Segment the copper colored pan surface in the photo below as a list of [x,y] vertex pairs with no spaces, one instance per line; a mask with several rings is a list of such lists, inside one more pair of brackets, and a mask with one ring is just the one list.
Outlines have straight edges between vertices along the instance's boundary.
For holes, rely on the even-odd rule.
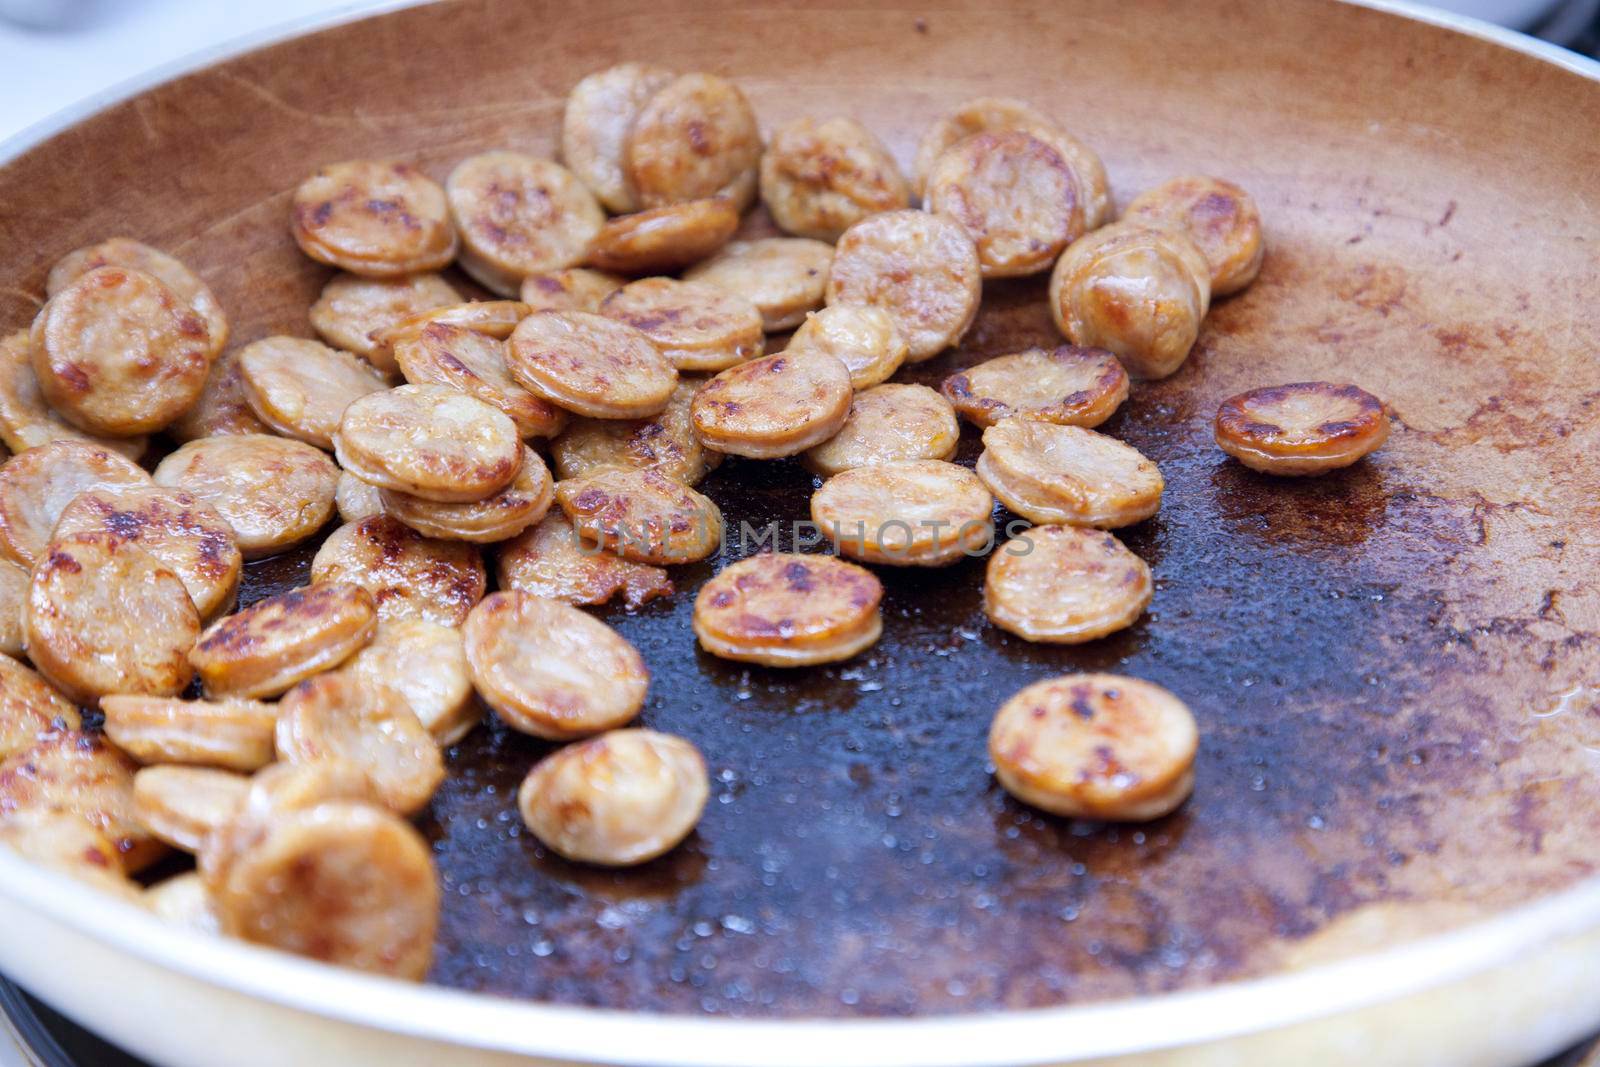
[[[714,567],[680,568],[674,601],[606,617],[641,648],[655,675],[644,723],[694,739],[716,778],[707,817],[685,847],[640,870],[611,874],[559,862],[521,832],[512,793],[544,746],[497,727],[476,732],[452,754],[453,775],[424,819],[446,883],[436,982],[575,1005],[754,1016],[921,1015],[1035,1007],[1187,987],[1273,970],[1378,914],[1411,931],[1490,913],[1574,882],[1600,857],[1600,592],[1600,327],[1590,308],[1600,287],[1600,84],[1483,41],[1364,9],[1317,2],[813,4],[803,11],[679,1],[569,5],[477,0],[416,8],[271,47],[145,93],[62,134],[0,169],[0,324],[23,327],[36,309],[49,265],[71,247],[123,232],[176,252],[218,290],[241,344],[272,332],[310,334],[305,312],[326,275],[299,255],[285,229],[288,192],[314,163],[365,155],[413,157],[440,178],[460,156],[499,145],[551,153],[566,88],[589,70],[626,58],[734,76],[768,128],[797,114],[852,114],[880,133],[906,164],[923,125],[972,94],[1020,95],[1049,110],[1104,155],[1119,201],[1177,172],[1216,173],[1246,186],[1262,205],[1270,250],[1256,286],[1215,306],[1192,359],[1173,379],[1142,386],[1107,429],[1158,461],[1169,484],[1161,514],[1125,535],[1157,576],[1153,611],[1129,632],[1077,649],[1033,647],[985,625],[979,562],[940,572],[885,572],[885,638],[850,664],[790,673],[725,664],[697,652],[687,622],[693,591]],[[997,703],[1029,681],[1070,669],[1117,670],[1163,683],[1191,703],[1204,730],[1196,798],[1172,817],[1139,829],[1042,818],[1004,797],[985,766],[984,735]],[[1246,387],[1314,378],[1353,381],[1391,403],[1397,431],[1375,459],[1317,481],[1273,481],[1227,461],[1208,439],[1217,401]],[[932,384],[957,367],[1054,337],[1038,282],[990,284],[978,324],[960,349],[901,376]],[[734,524],[803,519],[813,480],[796,465],[730,461],[704,484]],[[247,599],[303,579],[306,553],[253,565]]]

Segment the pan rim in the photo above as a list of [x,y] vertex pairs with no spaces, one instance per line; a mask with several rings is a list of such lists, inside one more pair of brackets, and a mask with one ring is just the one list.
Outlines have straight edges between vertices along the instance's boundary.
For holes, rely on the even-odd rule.
[[[119,902],[0,849],[0,898],[173,974],[314,1016],[441,1043],[586,1063],[717,1067],[749,1064],[753,1048],[770,1067],[828,1062],[839,1067],[961,1067],[994,1062],[997,1048],[1013,1063],[1068,1062],[1199,1044],[1335,1016],[1479,975],[1600,927],[1600,877],[1449,932],[1307,970],[1129,999],[987,1014],[873,1019],[733,1019],[694,1015],[664,1015],[536,1002],[383,979],[171,927],[134,905]],[[0,141],[1,167],[103,110],[223,61],[300,36],[414,7],[431,0],[365,0],[329,12],[301,18],[189,54],[92,95]],[[1600,62],[1493,24],[1400,0],[1338,0],[1342,3],[1474,36],[1600,83]]]

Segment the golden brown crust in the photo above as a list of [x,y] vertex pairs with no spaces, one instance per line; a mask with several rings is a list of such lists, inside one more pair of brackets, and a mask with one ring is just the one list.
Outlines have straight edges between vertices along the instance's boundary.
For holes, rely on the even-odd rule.
[[1015,416],[1090,428],[1105,422],[1129,396],[1129,377],[1116,357],[1105,350],[1063,344],[1052,349],[1036,348],[991,359],[946,377],[940,390],[957,412],[979,427],[987,427],[1004,418]]
[[63,511],[78,494],[91,490],[149,486],[151,479],[141,468],[121,455],[82,441],[60,439],[11,457],[0,469],[0,553],[30,568],[40,557]]
[[597,418],[639,418],[656,414],[667,404],[677,380],[676,371],[651,340],[633,327],[596,314],[580,312],[543,312],[524,318],[510,338],[507,361],[512,377],[527,390],[571,412]]
[[202,619],[209,619],[232,605],[242,572],[242,556],[234,540],[234,531],[213,508],[184,490],[152,485],[87,490],[79,494],[62,512],[53,532],[57,538],[79,533],[105,532],[118,540],[138,545],[175,573],[183,583]]
[[968,469],[941,460],[906,461],[849,469],[830,478],[813,494],[810,504],[811,516],[841,554],[872,563],[902,566],[944,566],[988,548],[993,541],[993,498],[980,480]]
[[832,246],[822,241],[803,238],[766,238],[756,240],[731,242],[715,256],[685,271],[684,280],[712,285],[742,298],[756,307],[766,332],[779,332],[797,327],[811,311],[821,307],[833,254]]
[[473,680],[481,697],[510,726],[527,734],[553,740],[568,740],[621,726],[635,717],[642,706],[650,674],[636,649],[604,623],[565,603],[514,591],[492,593],[475,608],[462,629]]
[[778,227],[790,233],[830,242],[863,218],[874,213],[907,208],[910,203],[910,188],[891,155],[876,136],[855,120],[841,116],[821,121],[803,116],[777,128],[760,163],[760,194]]
[[984,592],[985,613],[994,624],[1029,641],[1068,644],[1090,641],[1134,624],[1154,595],[1149,567],[1111,534],[1066,526],[1036,526],[996,549],[988,561]]
[[105,266],[114,266],[140,271],[155,277],[190,307],[205,323],[213,356],[222,350],[229,336],[229,321],[211,289],[183,263],[171,255],[129,238],[115,237],[97,244],[77,249],[58,260],[47,276],[46,295],[53,297],[90,270]]
[[281,758],[291,763],[315,763],[329,758],[360,768],[371,782],[380,803],[398,814],[411,817],[425,807],[446,775],[439,746],[402,694],[392,686],[373,683],[365,674],[342,670],[303,680],[281,698],[276,721],[276,746]]
[[512,377],[506,365],[506,342],[479,330],[442,323],[431,323],[394,345],[394,357],[407,382],[416,385],[440,385],[457,389],[497,408],[512,420],[520,437],[548,437],[560,432],[567,422],[565,412],[521,387]]
[[472,156],[459,162],[446,180],[446,191],[455,228],[460,238],[460,266],[489,290],[504,296],[515,296],[524,278],[534,272],[569,267],[579,262],[606,217],[597,200],[576,176],[558,163],[517,152],[495,151]]
[[709,780],[704,760],[692,744],[682,738],[642,729],[616,730],[551,754],[533,768],[518,791],[518,804],[525,824],[545,845],[569,860],[611,866],[628,866],[645,862],[671,850],[694,830],[709,797]]
[[674,81],[675,73],[657,66],[629,62],[592,73],[578,82],[568,95],[563,117],[561,151],[563,161],[609,210],[620,213],[634,211],[639,206],[623,165],[625,141],[642,109],[656,93]]
[[720,373],[698,391],[692,401],[691,414],[696,431],[707,448],[762,460],[796,455],[836,435],[848,417],[853,393],[847,368],[837,358],[824,354],[791,354],[786,352],[742,363]]
[[1076,674],[1045,680],[1024,688],[1001,707],[990,729],[989,750],[1002,786],[1021,800],[1058,815],[1115,821],[1142,821],[1158,818],[1179,806],[1192,790],[1198,732],[1193,716],[1181,701],[1163,688],[1141,680],[1108,674]]
[[1300,382],[1251,390],[1226,399],[1219,407],[1213,429],[1219,447],[1252,469],[1278,475],[1312,475],[1351,465],[1381,446],[1390,434],[1389,416],[1381,400],[1354,385],[1319,382]]
[[671,365],[681,371],[720,371],[761,353],[764,341],[762,316],[757,307],[744,297],[709,283],[654,277],[633,282],[607,296],[600,306],[599,314],[635,328],[648,338]]
[[340,664],[369,641],[376,627],[377,612],[373,598],[363,587],[347,582],[323,582],[262,600],[207,627],[188,655],[210,697],[264,698],[280,694],[299,681]]
[[1235,184],[1215,178],[1191,176],[1172,179],[1135,197],[1124,212],[1123,219],[1155,225],[1170,225],[1181,229],[1204,255],[1210,268],[1211,293],[1215,298],[1245,289],[1258,275],[1264,254],[1261,217],[1257,206],[1247,192]]
[[876,642],[882,631],[880,604],[883,590],[880,581],[865,568],[828,556],[785,553],[763,553],[731,564],[702,586],[694,605],[693,628],[703,649],[722,658],[779,667],[804,666],[849,659]]
[[364,277],[391,277],[444,268],[455,256],[459,242],[450,220],[445,192],[439,185],[406,163],[363,160],[329,164],[317,170],[296,189],[292,200],[290,230],[302,250],[313,259]]
[[890,383],[869,388],[855,394],[845,423],[834,436],[804,453],[803,462],[808,469],[825,478],[854,467],[913,460],[950,460],[956,453],[961,431],[950,404],[934,390],[922,385]]
[[51,733],[0,763],[0,826],[18,817],[55,813],[75,816],[107,837],[126,872],[135,873],[163,855],[166,849],[145,830],[134,815],[133,782],[136,765],[101,736],[77,731]]
[[341,526],[329,535],[313,559],[311,573],[313,582],[351,582],[371,593],[379,618],[386,620],[416,618],[457,626],[484,594],[487,584],[482,558],[471,544],[427,538],[388,514]]
[[[250,777],[235,772],[205,767],[163,765],[144,767],[135,773],[133,783],[133,811],[140,824],[159,840],[173,847],[192,853],[200,851],[208,835],[234,818],[243,810],[250,788]],[[267,727],[267,745],[272,745],[272,726],[269,720]]]
[[254,771],[274,761],[275,706],[250,700],[194,701],[152,696],[110,695],[101,699],[106,734],[123,750],[143,764],[191,764],[241,771]]
[[743,179],[756,167],[761,155],[761,141],[754,113],[737,85],[714,75],[693,72],[679,77],[656,92],[640,110],[624,142],[624,171],[641,207],[649,208],[712,197]]
[[792,336],[784,351],[795,354],[827,354],[839,359],[849,371],[853,388],[859,391],[887,381],[908,358],[908,345],[896,326],[894,318],[882,308],[842,304],[827,307],[808,315]]
[[1128,371],[1143,378],[1163,378],[1175,372],[1186,359],[1210,305],[1209,269],[1199,250],[1181,232],[1119,222],[1093,232],[1074,242],[1057,262],[1050,280],[1050,309],[1059,330],[1075,344],[1106,349],[1117,355]]
[[[32,746],[46,735],[65,730],[75,731],[81,728],[81,718],[76,705],[35,671],[8,655],[0,658],[0,760]],[[22,613],[20,603],[16,615],[20,624]]]
[[29,656],[41,673],[74,698],[87,703],[112,692],[169,696],[182,692],[194,674],[186,656],[200,633],[200,618],[180,578],[150,553],[107,532],[73,534],[51,540],[35,567],[24,617],[25,640]]
[[981,294],[982,273],[975,244],[961,227],[945,218],[920,211],[904,210],[873,215],[852,226],[838,241],[826,295],[828,305],[857,304],[878,307],[890,314],[907,345],[909,362],[921,362],[959,341],[974,321]]
[[680,564],[706,558],[718,549],[723,528],[720,510],[710,499],[656,471],[607,469],[584,479],[557,483],[556,495],[562,509],[584,539],[637,563]]
[[1023,276],[1047,270],[1069,243],[1084,233],[1082,194],[1070,165],[1053,146],[1027,133],[1016,131],[981,133],[963,139],[940,156],[929,173],[925,197],[926,209],[957,222],[974,239],[984,278]]
[[47,810],[20,813],[0,821],[0,846],[8,847],[29,862],[64,874],[129,903],[138,904],[141,898],[137,884],[128,878],[116,846],[106,835],[75,814]]
[[505,489],[481,501],[464,504],[443,504],[387,489],[380,490],[382,510],[427,537],[481,543],[502,541],[517,535],[544,516],[554,500],[554,482],[544,462],[531,448],[524,448],[523,460],[516,477]]
[[204,319],[159,280],[140,271],[110,266],[89,271],[50,299],[36,317],[30,331],[30,358],[42,395],[64,418],[90,433],[127,437],[160,430],[175,420],[198,399],[210,369],[214,349]]
[[738,229],[740,222],[739,211],[731,201],[719,196],[663,206],[609,220],[592,241],[587,258],[588,265],[602,270],[638,274],[675,270],[707,258],[726,245]]
[[529,307],[530,313],[538,311],[577,311],[596,312],[602,300],[625,284],[627,279],[619,275],[603,271],[579,267],[537,272],[525,277],[520,288],[520,300]]
[[1165,482],[1157,466],[1128,444],[1091,430],[1021,418],[1005,418],[983,432],[984,449],[975,471],[1000,501],[1017,514],[1035,523],[1114,528],[1140,522],[1158,511]]
[[573,604],[600,605],[621,594],[628,609],[635,609],[653,599],[671,595],[675,587],[662,568],[626,560],[606,550],[584,543],[564,513],[557,509],[550,512],[540,523],[499,547],[495,563],[501,587]]
[[419,619],[399,619],[382,622],[373,641],[340,669],[370,684],[389,687],[399,694],[440,746],[454,745],[482,720],[481,708],[474,697],[461,629]]
[[339,469],[323,451],[302,442],[262,434],[244,434],[204,438],[190,442],[167,456],[153,472],[156,484],[185,490],[213,508],[234,531],[235,540],[246,559],[259,558],[292,547],[316,533],[332,515]]
[[653,469],[688,486],[697,484],[708,471],[721,464],[722,454],[704,448],[692,425],[691,408],[693,398],[705,380],[681,376],[666,407],[655,416],[645,420],[574,419],[566,432],[552,441],[551,452],[558,477],[564,480],[585,477],[606,468]]
[[[99,437],[88,434],[65,420],[45,401],[32,366],[29,330],[20,330],[0,339],[0,439],[11,452],[18,453],[61,439],[76,440],[117,452],[133,461],[139,459],[149,446],[147,437]],[[189,416],[185,415],[168,428],[173,432]],[[205,392],[195,407],[205,404]]]
[[340,273],[329,280],[307,314],[312,326],[330,346],[357,354],[385,374],[397,373],[391,346],[380,343],[378,338],[381,333],[415,316],[461,303],[462,296],[447,280],[435,273],[422,273],[384,279],[376,279]]
[[333,443],[340,465],[368,483],[442,503],[469,503],[485,499],[508,486],[520,467],[524,449],[514,422],[498,408],[447,385],[406,385],[360,398],[346,407]]

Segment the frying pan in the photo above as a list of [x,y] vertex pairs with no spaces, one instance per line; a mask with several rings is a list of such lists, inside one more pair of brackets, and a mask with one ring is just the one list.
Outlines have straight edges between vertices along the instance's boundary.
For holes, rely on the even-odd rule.
[[[158,1062],[769,1064],[1326,1063],[1491,1065],[1531,1062],[1598,1025],[1600,785],[1600,467],[1600,327],[1590,308],[1600,285],[1600,67],[1517,36],[1413,9],[1295,0],[1260,6],[1217,0],[816,2],[803,10],[697,0],[463,1],[412,7],[265,45],[125,97],[59,132],[12,145],[0,173],[0,324],[31,319],[50,263],[72,247],[124,232],[177,253],[218,290],[240,343],[274,332],[310,334],[305,312],[325,278],[286,237],[287,193],[315,163],[365,155],[409,157],[440,177],[458,157],[496,145],[552,153],[565,91],[584,73],[628,58],[737,78],[767,127],[802,113],[855,115],[906,161],[924,124],[970,95],[1021,95],[1052,112],[1105,156],[1119,201],[1174,173],[1217,173],[1249,188],[1265,215],[1269,253],[1259,282],[1214,308],[1189,363],[1170,380],[1142,385],[1106,429],[1157,460],[1169,483],[1162,512],[1124,538],[1155,570],[1153,611],[1130,631],[1080,648],[1032,647],[984,625],[979,560],[940,571],[885,572],[885,640],[851,663],[793,673],[729,665],[697,653],[687,623],[692,592],[718,563],[679,569],[673,601],[600,613],[640,647],[655,674],[643,721],[701,745],[715,781],[700,831],[671,855],[636,871],[603,872],[562,863],[520,832],[511,792],[545,746],[490,724],[450,753],[453,775],[424,818],[446,890],[437,961],[429,986],[405,986],[176,931],[0,854],[0,967],[73,1018]],[[1164,821],[1126,828],[1042,817],[994,786],[982,744],[994,707],[1024,683],[1073,669],[1122,671],[1168,685],[1194,707],[1204,733],[1195,799]],[[1218,400],[1252,385],[1317,378],[1352,381],[1388,400],[1396,420],[1391,443],[1371,460],[1320,480],[1275,481],[1228,462],[1208,440]],[[1054,338],[1038,280],[989,285],[979,321],[959,348],[902,376],[932,384],[959,366]],[[794,464],[730,461],[703,486],[736,525],[803,518],[812,480]],[[304,581],[309,551],[252,565],[245,600]]]

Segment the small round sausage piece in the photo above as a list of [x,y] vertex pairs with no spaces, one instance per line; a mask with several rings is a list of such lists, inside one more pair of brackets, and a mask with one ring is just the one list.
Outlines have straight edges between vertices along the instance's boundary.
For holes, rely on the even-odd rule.
[[635,562],[655,564],[681,564],[703,559],[718,550],[723,527],[721,512],[712,500],[656,471],[608,469],[580,480],[557,483],[556,495],[562,509],[585,540]]
[[51,298],[35,318],[30,333],[30,359],[43,396],[64,418],[90,433],[127,437],[160,430],[175,420],[198,399],[210,369],[214,349],[203,318],[159,280],[138,270],[103,266],[85,274]]
[[[191,407],[168,426],[166,432],[178,442],[187,442],[211,436],[270,433],[269,429],[255,414],[245,397],[238,350],[230,349],[215,359],[199,396]],[[130,456],[136,459],[139,452]]]
[[252,772],[273,762],[276,709],[272,705],[251,700],[189,701],[171,698],[113,694],[102,699],[106,735],[142,764],[189,764]]
[[405,385],[361,398],[346,408],[333,444],[341,466],[368,483],[442,503],[469,503],[485,499],[509,485],[520,467],[524,449],[513,421],[497,408],[446,385]]
[[302,250],[313,259],[366,277],[393,277],[443,268],[455,257],[459,241],[450,221],[446,194],[438,184],[405,163],[354,161],[330,164],[317,170],[296,189],[292,203],[291,232]]
[[822,306],[833,253],[831,244],[804,238],[766,238],[757,240],[732,242],[715,256],[685,272],[685,280],[712,285],[749,301],[761,315],[763,330],[776,333],[796,327],[806,318],[807,313]]
[[672,82],[676,75],[664,68],[638,63],[623,63],[592,74],[579,81],[569,93],[564,111],[561,139],[561,159],[609,210],[620,213],[635,211],[639,205],[623,166],[625,142],[641,110],[656,93]]
[[837,435],[849,415],[853,393],[847,368],[838,359],[824,354],[796,355],[785,352],[739,364],[717,375],[696,393],[690,408],[695,428],[706,448],[762,460],[796,455]]
[[384,514],[382,491],[347,472],[341,472],[335,492],[335,503],[340,520],[346,524]]
[[1302,382],[1250,390],[1223,401],[1215,418],[1215,439],[1221,449],[1255,471],[1278,475],[1314,475],[1351,465],[1380,447],[1388,438],[1391,422],[1380,399],[1354,385],[1319,382]]
[[325,453],[309,444],[264,434],[244,434],[204,438],[189,442],[166,457],[153,472],[156,484],[185,490],[213,508],[234,531],[235,540],[246,559],[260,558],[291,547],[315,534],[332,516],[339,469]]
[[[77,731],[81,728],[80,714],[75,704],[34,671],[7,655],[0,658],[0,760],[32,746],[48,734],[65,730]],[[20,604],[16,615],[20,624],[22,613]]]
[[456,744],[481,721],[481,711],[474,697],[461,629],[419,619],[398,619],[381,624],[373,641],[342,668],[342,673],[352,675],[367,684],[391,688],[402,698],[441,747]]
[[1084,643],[1132,625],[1152,600],[1153,588],[1149,567],[1110,533],[1067,526],[1037,526],[1002,546],[989,558],[984,593],[985,613],[994,624],[1029,641],[1065,644]]
[[656,277],[638,280],[614,292],[602,302],[599,315],[630,325],[649,339],[666,359],[680,371],[720,371],[760,353],[764,343],[762,315],[755,305],[744,297],[709,283]]
[[703,758],[690,741],[644,729],[617,730],[550,754],[532,769],[519,790],[518,803],[524,822],[540,841],[567,860],[617,867],[641,864],[671,850],[693,831],[709,797],[709,779]]
[[339,274],[330,279],[309,311],[310,324],[330,346],[357,354],[386,375],[396,373],[392,350],[378,341],[378,334],[414,316],[437,309],[459,304],[462,300],[460,293],[440,275],[432,272],[386,279],[363,278],[357,275]]
[[1096,228],[1110,221],[1113,211],[1107,176],[1102,162],[1092,150],[1030,105],[1020,100],[987,97],[970,100],[946,115],[928,129],[919,144],[914,167],[914,187],[919,196],[924,194],[926,181],[937,161],[950,148],[976,134],[1023,131],[1053,146],[1069,164],[1078,180],[1084,213],[1083,224],[1086,229]]
[[651,340],[632,326],[595,314],[580,312],[542,312],[523,319],[510,338],[507,360],[512,377],[527,390],[571,412],[597,418],[642,418],[663,410],[676,384],[677,372]]
[[1107,674],[1071,674],[1039,682],[1022,689],[1001,707],[990,729],[989,750],[1001,785],[1019,800],[1056,815],[1111,821],[1148,821],[1175,810],[1192,793],[1199,730],[1189,709],[1166,689],[1137,679]]
[[244,397],[258,418],[277,433],[329,450],[345,409],[358,398],[387,389],[386,379],[368,363],[354,355],[305,338],[271,337],[249,344],[238,355]]
[[343,670],[304,680],[285,694],[278,707],[276,742],[279,756],[292,763],[312,763],[329,758],[349,763],[365,772],[383,805],[400,815],[412,816],[426,806],[446,774],[440,748],[402,694],[389,685],[372,684],[365,676]]
[[849,417],[835,436],[805,452],[803,462],[807,469],[826,478],[850,468],[911,460],[950,460],[956,453],[961,431],[950,404],[934,390],[918,384],[883,384],[858,392],[851,403]]
[[217,621],[204,632],[188,655],[209,697],[264,698],[278,695],[305,678],[339,665],[367,643],[376,629],[377,613],[372,596],[364,588],[347,582],[325,582],[260,600],[244,610]]
[[242,555],[235,544],[233,531],[215,510],[186,491],[154,485],[88,490],[78,495],[62,512],[53,535],[58,538],[80,533],[105,532],[120,541],[132,543],[150,553],[182,580],[202,619],[210,619],[232,605],[242,572]]
[[74,814],[44,810],[17,814],[0,821],[0,846],[8,847],[29,862],[66,875],[133,904],[141,903],[140,888],[126,874],[115,844],[103,833]]
[[463,328],[501,340],[509,337],[517,324],[531,312],[528,305],[518,300],[473,300],[417,313],[377,332],[375,340],[380,347],[392,350],[401,342],[434,324]]
[[127,873],[135,873],[164,855],[166,849],[146,831],[136,818],[133,791],[135,763],[100,736],[74,730],[48,734],[30,747],[17,752],[0,764],[0,826],[19,816],[50,813],[71,814],[107,836]]
[[395,359],[410,384],[447,386],[472,396],[496,408],[510,418],[520,437],[548,437],[560,432],[566,423],[566,413],[515,383],[506,365],[506,342],[478,330],[441,323],[431,323],[394,346]]
[[1074,344],[1107,349],[1120,358],[1126,369],[1142,378],[1159,379],[1174,373],[1187,358],[1210,304],[1209,268],[1200,252],[1183,233],[1120,222],[1093,232],[1074,242],[1058,260],[1050,279],[1050,309],[1057,327]]
[[740,216],[737,208],[726,198],[712,197],[657,208],[611,219],[604,225],[591,244],[588,255],[588,265],[602,270],[633,274],[655,273],[678,269],[708,258],[727,244],[739,227]]
[[891,155],[878,138],[854,119],[839,117],[821,121],[805,116],[788,122],[776,130],[760,164],[760,194],[778,227],[790,233],[831,242],[852,225],[871,214],[909,207],[910,189]]
[[671,595],[675,587],[662,568],[626,560],[606,550],[585,544],[563,512],[554,509],[541,523],[499,547],[496,562],[501,587],[574,604],[598,605],[621,593],[628,609],[636,609],[652,599]]
[[129,238],[117,237],[70,252],[53,266],[46,280],[46,295],[53,297],[86,273],[99,267],[112,266],[141,271],[156,278],[190,307],[205,323],[213,356],[222,350],[228,338],[229,328],[226,316],[210,288],[184,264],[173,256]]
[[891,316],[880,308],[845,304],[830,306],[809,315],[792,336],[784,351],[793,354],[827,354],[839,359],[849,371],[853,388],[859,391],[887,381],[907,359],[908,347]]
[[576,267],[559,270],[533,273],[525,277],[520,288],[520,300],[529,306],[530,313],[541,311],[574,311],[597,312],[601,301],[626,283],[626,279],[616,274],[586,268]]
[[963,140],[940,156],[929,175],[925,199],[927,210],[951,219],[963,228],[975,242],[984,277],[1015,277],[1047,271],[1066,246],[1084,232],[1077,180],[1065,159],[1049,144],[1021,131],[977,134]]
[[811,497],[810,514],[840,553],[871,563],[905,566],[944,566],[987,550],[993,543],[993,499],[984,485],[970,470],[945,461],[926,460],[898,462],[850,469],[828,479]]
[[129,438],[97,437],[87,434],[61,417],[44,399],[31,363],[29,331],[20,330],[0,340],[0,439],[11,452],[18,453],[61,439],[77,440],[116,452],[136,461],[147,449],[148,439],[142,436]]
[[1157,466],[1128,444],[1091,430],[1021,418],[1007,418],[983,431],[984,450],[976,464],[976,473],[1003,504],[1033,523],[1115,528],[1139,522],[1157,513],[1165,483]]
[[1260,214],[1252,198],[1239,186],[1219,179],[1204,177],[1177,177],[1136,197],[1125,210],[1123,220],[1157,226],[1174,226],[1186,234],[1207,259],[1213,298],[1239,292],[1258,276],[1264,253]]
[[392,977],[421,980],[430,965],[440,903],[436,872],[427,843],[411,825],[373,805],[330,802],[273,818],[259,840],[241,852],[229,866],[226,881],[215,894],[215,905],[224,934],[342,966]]
[[543,517],[555,499],[553,481],[543,460],[531,448],[525,448],[523,461],[517,475],[505,489],[479,502],[463,504],[443,504],[387,489],[380,490],[381,510],[427,537],[478,543],[491,543],[512,538]]
[[624,144],[624,169],[641,207],[650,208],[710,197],[749,179],[761,157],[761,143],[756,119],[743,93],[731,82],[711,74],[697,73],[682,75],[655,93],[638,113]]
[[118,454],[82,441],[61,439],[13,456],[0,467],[0,552],[14,561],[30,567],[40,558],[64,509],[81,493],[94,490],[150,486],[150,476],[131,461]]
[[874,644],[881,635],[881,582],[865,568],[827,556],[764,552],[729,565],[702,586],[694,605],[693,628],[702,648],[721,658],[776,667],[807,666],[849,659]]
[[579,263],[606,216],[590,191],[565,166],[517,152],[495,151],[472,156],[458,163],[445,182],[452,217],[461,242],[459,261],[463,270],[490,290],[503,296],[516,296],[525,277],[538,271],[569,267]]
[[213,936],[221,935],[220,924],[210,893],[201,877],[195,871],[167,877],[145,889],[142,894],[143,905],[158,918],[169,925],[195,933]]
[[1035,348],[989,360],[946,377],[940,389],[956,410],[978,427],[988,427],[1004,418],[1015,416],[1090,428],[1105,422],[1128,397],[1129,379],[1118,358],[1104,350],[1064,344],[1053,349]]
[[982,273],[976,247],[965,231],[951,220],[922,211],[904,210],[870,216],[850,228],[838,241],[826,296],[828,305],[857,304],[877,307],[889,313],[908,347],[908,361],[924,361],[958,342],[975,319],[981,295]]
[[515,591],[493,593],[474,608],[463,629],[471,675],[478,693],[509,727],[548,740],[568,740],[619,727],[637,716],[648,688],[649,673],[637,649],[604,623],[567,604]]
[[112,533],[80,533],[52,540],[34,570],[24,621],[26,651],[40,672],[74,698],[87,703],[107,694],[122,693],[173,696],[185,689],[194,674],[186,656],[200,634],[200,618],[180,578],[152,554]]
[[340,527],[327,537],[311,563],[312,582],[354,583],[369,592],[375,603],[378,617],[385,620],[418,618],[446,625],[459,625],[484,594],[488,582],[480,554],[471,544],[426,538],[391,515],[385,514]]
[[551,453],[560,479],[583,478],[607,468],[651,469],[687,485],[694,485],[721,462],[721,453],[705,449],[694,429],[691,414],[692,401],[704,380],[681,377],[664,411],[647,420],[618,420],[574,419],[568,430],[552,442]]
[[[134,815],[155,838],[173,847],[192,853],[198,853],[210,833],[230,821],[243,810],[250,788],[251,779],[242,774],[205,767],[162,765],[143,768],[135,774],[133,782]],[[267,726],[267,746],[272,745],[272,724],[270,719]]]

